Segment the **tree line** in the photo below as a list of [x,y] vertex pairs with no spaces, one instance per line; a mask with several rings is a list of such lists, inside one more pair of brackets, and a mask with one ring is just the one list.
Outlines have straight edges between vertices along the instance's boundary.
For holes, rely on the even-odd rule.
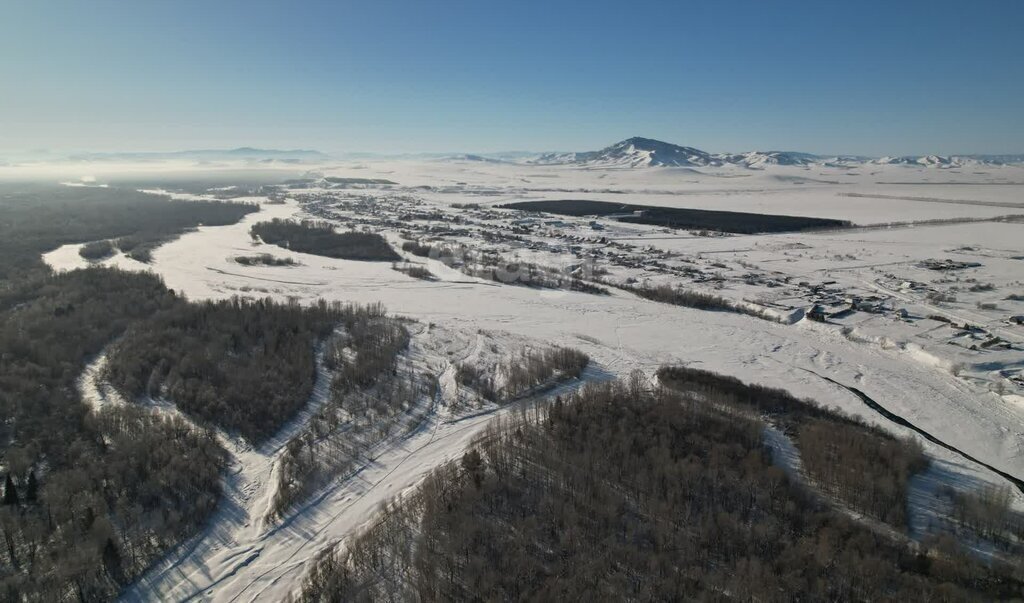
[[777,318],[766,311],[744,305],[719,295],[686,289],[680,286],[673,286],[665,284],[655,286],[622,284],[616,286],[646,299],[653,301],[703,310],[733,312],[775,322],[780,322]]
[[449,266],[456,267],[467,275],[505,284],[547,289],[561,289],[601,295],[609,294],[607,289],[562,270],[529,262],[517,261],[505,261],[496,252],[476,251],[465,245],[454,247],[442,244],[435,245],[416,240],[403,242],[402,249],[415,255],[437,259]]

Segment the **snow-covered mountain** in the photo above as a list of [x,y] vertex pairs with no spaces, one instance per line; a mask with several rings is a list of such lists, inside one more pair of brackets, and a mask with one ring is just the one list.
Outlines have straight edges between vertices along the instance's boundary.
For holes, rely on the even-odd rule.
[[1001,154],[997,155],[987,154],[979,155],[966,155],[962,157],[985,164],[994,165],[1003,165],[1024,164],[1024,154]]
[[886,165],[901,165],[943,168],[991,165],[989,166],[1024,164],[1024,155],[954,155],[950,156],[932,155],[910,156],[886,157],[872,160],[872,163]]
[[947,156],[933,155],[872,158],[859,156],[826,156],[793,151],[753,151],[742,153],[725,153],[713,154],[694,148],[641,137],[632,137],[597,151],[560,153],[547,153],[534,158],[528,163],[577,165],[589,167],[699,167],[733,165],[756,169],[771,165],[790,166],[806,166],[813,165],[846,167],[864,164],[891,165],[938,168],[960,167],[974,165],[995,165],[1024,164],[1024,155],[961,155]]
[[900,165],[934,167],[950,167],[956,164],[954,157],[934,155],[927,155],[925,156],[900,156],[892,157],[888,156],[872,160],[871,163],[882,165]]
[[536,158],[533,162],[544,164],[574,164],[599,167],[651,167],[658,166],[683,167],[721,165],[722,162],[710,154],[695,148],[676,145],[652,139],[633,137],[597,151],[569,153],[549,153]]
[[714,156],[723,162],[751,167],[760,167],[768,165],[807,165],[821,163],[823,158],[819,156],[807,153],[787,151],[752,151],[738,154],[720,154]]

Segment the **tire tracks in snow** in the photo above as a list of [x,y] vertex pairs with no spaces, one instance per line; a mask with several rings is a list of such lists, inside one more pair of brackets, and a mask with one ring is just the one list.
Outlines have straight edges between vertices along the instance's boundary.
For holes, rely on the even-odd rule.
[[[283,559],[275,559],[272,565],[246,583],[227,601],[236,602],[256,584],[278,570],[283,570],[281,574],[268,582],[263,588],[253,593],[247,600],[252,601],[260,599],[268,588],[277,585],[283,575],[290,573],[315,558],[326,548],[336,546],[346,538],[359,533],[362,527],[373,521],[377,514],[373,513],[365,517],[365,521],[349,526],[344,535],[317,543],[317,539],[322,536],[344,515],[355,506],[380,490],[392,486],[386,482],[411,460],[428,449],[448,440],[457,440],[453,445],[442,448],[445,453],[459,453],[464,447],[458,437],[481,431],[495,418],[577,388],[588,382],[605,379],[607,373],[596,367],[588,367],[581,379],[563,383],[549,390],[519,399],[512,403],[469,416],[445,421],[435,421],[430,437],[424,442],[406,452],[380,477],[367,482],[370,486],[354,497],[345,500],[345,504],[332,514],[308,535],[303,535],[302,543]],[[353,474],[336,481],[329,489],[326,495],[336,494],[347,487],[353,478],[362,478],[365,466]],[[414,487],[439,463],[431,463],[406,489]],[[402,439],[381,453],[377,458],[401,448]],[[390,500],[400,493],[388,493],[382,500]],[[329,504],[328,497],[321,494],[319,503]],[[306,553],[299,562],[292,561],[301,553]],[[444,433],[439,434],[439,429],[445,429]]]

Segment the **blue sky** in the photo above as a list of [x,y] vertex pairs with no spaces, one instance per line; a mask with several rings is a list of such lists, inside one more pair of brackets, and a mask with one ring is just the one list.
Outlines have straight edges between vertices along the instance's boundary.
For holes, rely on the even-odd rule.
[[892,154],[931,153],[1024,153],[1024,1],[755,1],[701,2],[419,1],[301,2],[12,0],[0,9],[0,150],[158,150],[245,146],[315,148],[327,151],[418,152],[593,149],[636,134],[717,151],[780,149],[827,153]]

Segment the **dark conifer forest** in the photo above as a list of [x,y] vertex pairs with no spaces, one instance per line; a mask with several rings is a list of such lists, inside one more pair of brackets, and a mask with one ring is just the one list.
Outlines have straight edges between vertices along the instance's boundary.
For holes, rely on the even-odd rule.
[[600,216],[613,217],[624,222],[662,226],[678,229],[705,229],[732,233],[787,232],[820,229],[837,229],[851,227],[850,221],[815,218],[803,216],[772,215],[742,212],[668,207],[586,200],[544,200],[540,201],[524,201],[506,204],[501,207],[529,212],[541,212],[571,216]]
[[274,219],[270,221],[257,223],[251,229],[252,238],[258,238],[265,242],[299,252],[341,259],[371,261],[397,261],[401,258],[380,234],[359,232],[338,232],[332,224],[325,222]]
[[234,223],[259,208],[252,204],[199,201],[172,201],[165,197],[125,189],[92,187],[64,187],[35,184],[2,184],[0,191],[0,278],[9,278],[17,275],[45,270],[39,255],[65,244],[124,238],[118,242],[119,248],[128,253],[138,248],[151,250],[154,245],[164,242],[186,230],[201,225],[222,225]]

